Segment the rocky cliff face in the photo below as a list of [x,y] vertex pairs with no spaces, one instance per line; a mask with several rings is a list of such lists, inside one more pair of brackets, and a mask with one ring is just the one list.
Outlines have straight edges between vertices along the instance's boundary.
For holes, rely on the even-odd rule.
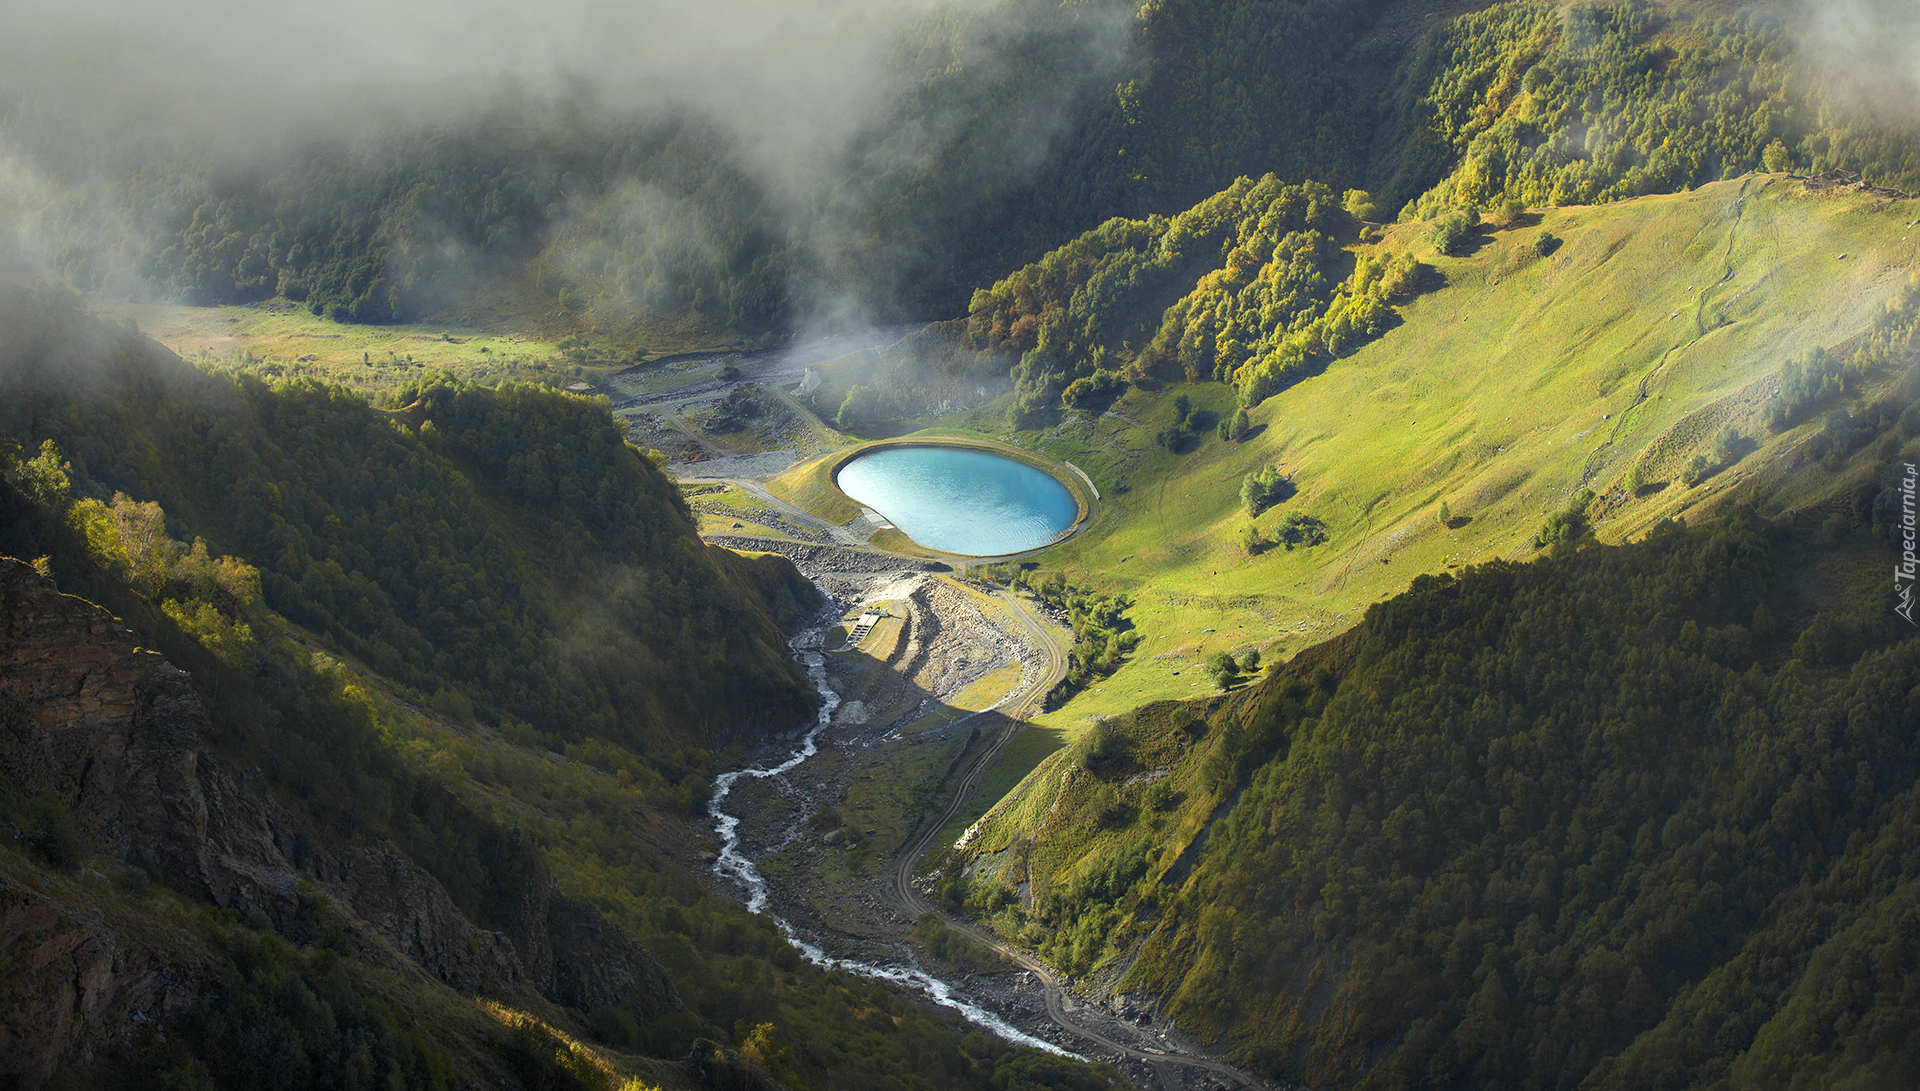
[[[624,1005],[644,1020],[681,1004],[651,957],[587,905],[560,897],[544,864],[519,877],[508,931],[483,931],[465,918],[431,875],[385,846],[358,846],[313,854],[304,873],[289,863],[299,820],[275,801],[257,770],[229,773],[199,743],[208,718],[188,679],[104,610],[60,592],[24,563],[0,557],[0,774],[20,796],[58,799],[94,848],[108,856],[188,886],[245,918],[258,913],[295,941],[303,940],[300,882],[307,879],[333,898],[364,956],[406,959],[456,989],[504,996],[528,988],[555,1002],[587,1010],[606,1004]],[[0,874],[0,1085],[39,1086],[64,1056],[82,1055],[145,1021],[171,1019],[196,1006],[201,983],[166,954],[164,937],[130,934],[71,896],[45,892]]]
[[199,1004],[200,983],[193,967],[164,956],[150,936],[132,935],[107,923],[97,906],[67,890],[54,897],[10,879],[0,878],[0,1029],[0,1086],[38,1087],[68,1055],[85,1056],[90,1048],[145,1020],[180,1018]]
[[28,796],[54,796],[68,808],[102,850],[118,859],[187,881],[241,914],[257,908],[273,917],[292,880],[275,828],[291,833],[295,826],[256,783],[244,786],[225,774],[198,743],[207,715],[185,676],[156,653],[139,648],[128,630],[103,610],[58,592],[25,564],[0,559],[0,757],[0,774]]

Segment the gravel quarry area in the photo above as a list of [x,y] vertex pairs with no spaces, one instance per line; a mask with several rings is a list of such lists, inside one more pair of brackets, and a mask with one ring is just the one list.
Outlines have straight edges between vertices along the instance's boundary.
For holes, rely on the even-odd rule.
[[779,475],[798,461],[798,454],[792,450],[775,450],[755,454],[715,457],[692,462],[671,462],[666,468],[668,473],[678,481],[710,479],[763,479]]

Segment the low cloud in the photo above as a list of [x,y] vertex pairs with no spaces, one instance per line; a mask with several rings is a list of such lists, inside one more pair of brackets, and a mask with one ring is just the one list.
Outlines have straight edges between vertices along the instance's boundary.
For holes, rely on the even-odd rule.
[[1849,97],[1885,109],[1904,110],[1909,116],[1920,115],[1920,5],[1910,0],[1799,0],[1795,29],[1802,45]]
[[[623,113],[692,104],[727,122],[749,145],[767,147],[770,159],[808,157],[816,147],[838,145],[885,100],[883,51],[903,26],[936,6],[935,0],[618,0],[421,2],[366,0],[264,5],[248,0],[174,0],[130,5],[122,0],[78,0],[11,11],[0,51],[0,91],[53,118],[77,141],[132,141],[155,133],[239,157],[272,153],[284,141],[464,122],[503,105],[531,101],[566,101]],[[937,5],[978,9],[986,0]]]
[[[1045,156],[1084,93],[1097,90],[1123,59],[1133,11],[1123,5],[1055,5],[1004,0],[566,0],[537,5],[501,0],[349,0],[274,6],[234,0],[77,0],[11,12],[0,48],[0,164],[9,154],[70,192],[159,158],[172,164],[175,206],[191,209],[198,178],[270,178],[318,144],[335,146],[323,169],[404,170],[423,132],[499,133],[532,175],[556,176],[564,168],[541,159],[541,135],[577,129],[600,137],[659,122],[667,132],[688,119],[727,148],[691,161],[720,162],[752,179],[768,229],[817,255],[856,255],[847,284],[811,284],[795,295],[837,324],[864,312],[896,263],[924,268],[941,230],[900,216],[901,194],[929,175],[980,174],[931,199],[907,196],[907,207],[933,204],[944,214],[1007,189]],[[602,210],[575,206],[554,228],[556,239],[580,235],[582,215],[627,219],[643,236],[677,236],[674,249],[710,254],[681,264],[722,263],[711,229],[688,221],[653,189],[645,171]],[[395,258],[446,271],[463,260],[457,230],[418,219]],[[1040,87],[1025,74],[1042,57],[1052,82]],[[308,191],[294,175],[268,201]],[[487,275],[477,267],[452,281],[467,284]]]

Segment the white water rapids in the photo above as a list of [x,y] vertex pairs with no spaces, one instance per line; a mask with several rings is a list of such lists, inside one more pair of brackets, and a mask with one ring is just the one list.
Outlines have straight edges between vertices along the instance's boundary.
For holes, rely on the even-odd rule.
[[713,870],[738,882],[748,891],[747,909],[769,917],[792,946],[814,965],[916,988],[934,1000],[1011,1042],[1066,1057],[1084,1059],[1049,1042],[1018,1030],[999,1016],[956,995],[951,986],[913,965],[880,966],[828,956],[821,947],[802,938],[788,921],[768,911],[767,883],[753,862],[740,851],[739,817],[720,808],[740,778],[768,779],[781,776],[818,753],[817,737],[828,727],[841,698],[827,684],[823,655],[808,651],[800,655],[823,700],[816,722],[790,757],[775,767],[735,770],[716,776],[709,807],[721,845]]

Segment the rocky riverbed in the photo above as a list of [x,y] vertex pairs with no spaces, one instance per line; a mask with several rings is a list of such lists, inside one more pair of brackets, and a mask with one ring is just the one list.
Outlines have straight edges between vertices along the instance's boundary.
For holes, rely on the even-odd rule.
[[[1140,1087],[1195,1091],[1233,1086],[1233,1080],[1206,1070],[1102,1048],[1062,1027],[1050,1016],[1041,982],[1018,968],[991,974],[930,960],[913,939],[913,923],[888,896],[888,881],[901,850],[939,808],[945,783],[982,745],[995,715],[939,717],[948,702],[1000,671],[1011,691],[1043,678],[1047,656],[1019,626],[983,608],[978,598],[915,563],[850,548],[784,542],[779,550],[794,559],[830,600],[795,646],[821,654],[821,670],[840,701],[817,738],[820,753],[777,777],[741,779],[731,791],[726,808],[738,818],[738,852],[758,866],[768,909],[829,956],[873,966],[913,966],[936,976],[954,996],[994,1013],[1013,1029],[1081,1056],[1112,1062]],[[1062,997],[1065,1011],[1080,1026],[1148,1055],[1205,1052],[1139,999],[1113,994],[1113,981],[1090,979]],[[858,652],[832,651],[837,626],[848,614],[877,605],[888,607],[898,627],[880,632]],[[748,762],[770,767],[791,755],[793,743],[774,743]]]

